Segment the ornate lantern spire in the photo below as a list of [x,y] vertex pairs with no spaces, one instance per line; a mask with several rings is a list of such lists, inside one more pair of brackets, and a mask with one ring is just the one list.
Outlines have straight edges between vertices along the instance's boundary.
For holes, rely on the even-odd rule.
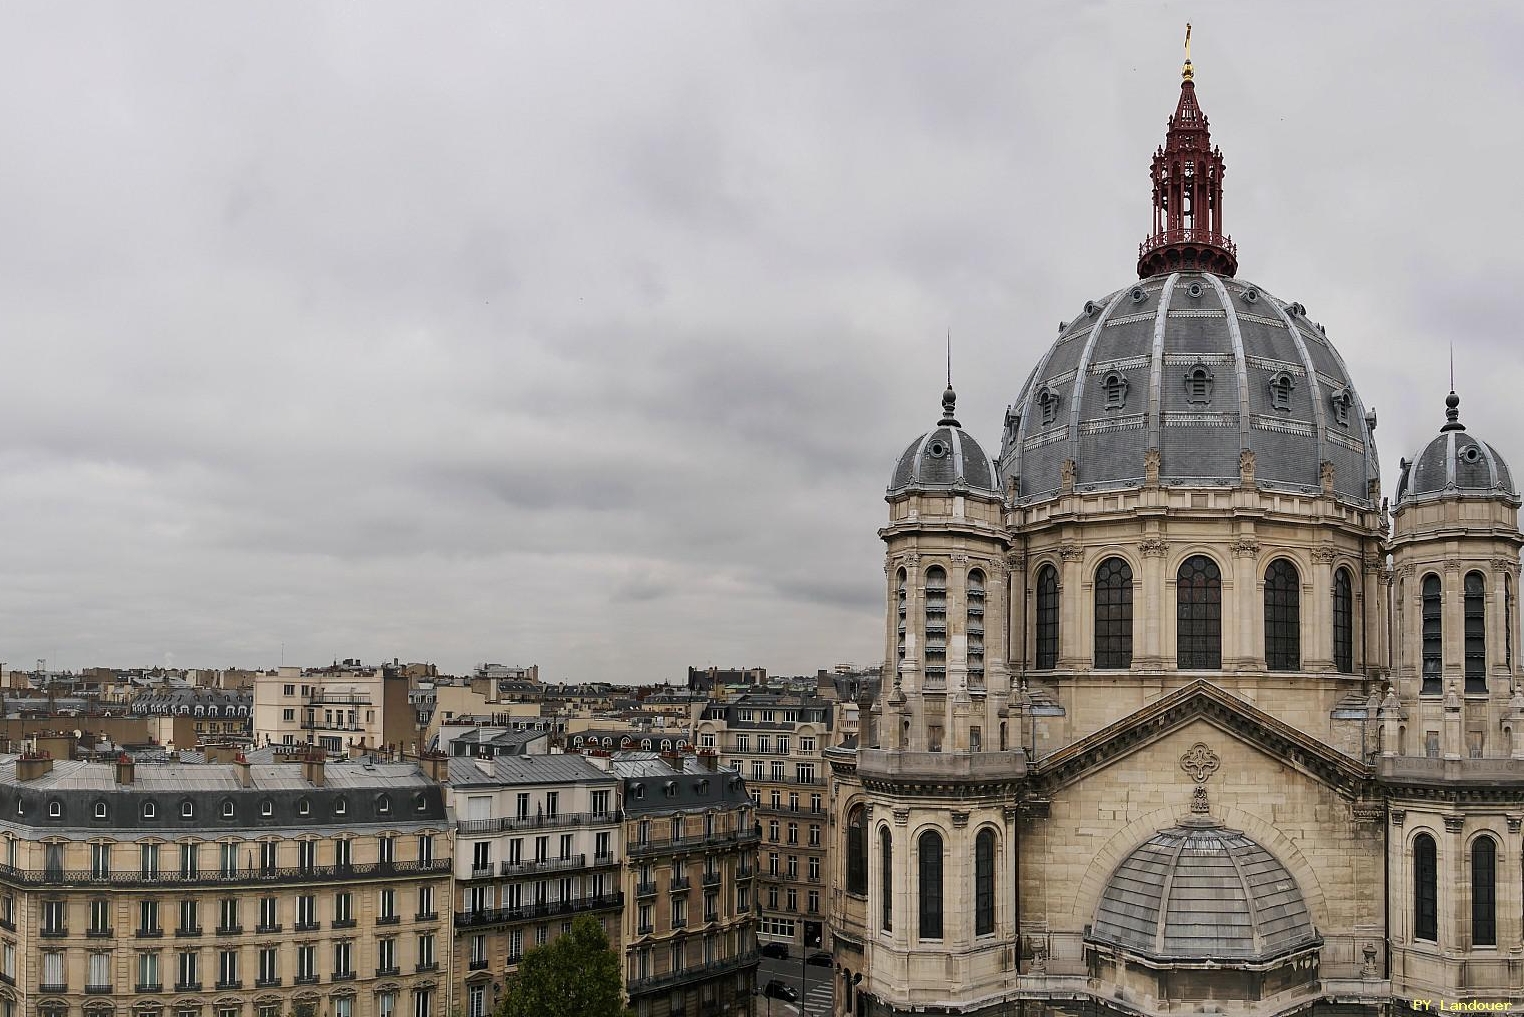
[[1210,272],[1233,277],[1237,268],[1236,247],[1222,229],[1222,182],[1225,166],[1221,151],[1211,146],[1208,121],[1196,100],[1193,68],[1190,56],[1190,24],[1187,25],[1180,97],[1175,114],[1170,118],[1164,145],[1155,150],[1151,170],[1154,217],[1151,235],[1140,246],[1138,271],[1141,278],[1177,270]]

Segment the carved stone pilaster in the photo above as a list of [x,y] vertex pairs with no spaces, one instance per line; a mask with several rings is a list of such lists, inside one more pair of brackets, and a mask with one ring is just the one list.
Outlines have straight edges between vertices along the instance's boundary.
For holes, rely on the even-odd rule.
[[1079,545],[1068,544],[1060,547],[1060,554],[1064,562],[1074,562],[1081,561],[1084,556],[1084,550]]
[[1235,557],[1255,558],[1259,555],[1261,548],[1260,542],[1252,538],[1240,538],[1233,541],[1230,545],[1230,550]]
[[1406,811],[1402,809],[1390,809],[1389,814],[1392,825],[1399,828],[1403,827],[1405,820]]
[[1005,557],[1005,562],[1008,569],[1013,573],[1020,572],[1025,572],[1027,567],[1027,560],[1025,554],[1017,552],[1010,552]]
[[1499,558],[1494,558],[1491,562],[1491,567],[1493,571],[1500,573],[1514,576],[1518,576],[1521,567],[1519,559]]
[[970,817],[969,811],[951,811],[951,817],[952,823],[955,828],[966,828]]
[[1524,823],[1524,816],[1517,814],[1507,814],[1505,817],[1509,833],[1519,833],[1521,828],[1521,823]]
[[1245,449],[1241,451],[1239,464],[1240,470],[1240,486],[1244,488],[1252,488],[1256,482],[1256,465],[1254,451]]
[[1145,557],[1166,557],[1168,553],[1168,542],[1162,538],[1154,536],[1142,538],[1138,546],[1141,554]]
[[1312,549],[1311,556],[1315,562],[1331,565],[1338,558],[1338,552],[1335,548],[1327,546],[1317,546]]
[[1443,819],[1446,831],[1450,833],[1457,833],[1461,832],[1464,826],[1465,816],[1445,815]]
[[1362,564],[1363,572],[1370,574],[1378,574],[1383,571],[1384,565],[1383,559],[1379,556],[1365,556],[1362,560]]
[[1381,569],[1378,576],[1378,580],[1381,585],[1386,587],[1390,587],[1394,584],[1396,576],[1394,570],[1390,569]]
[[956,565],[967,565],[969,562],[969,556],[964,553],[956,553],[950,556],[951,562]]
[[892,810],[892,817],[895,826],[904,827],[908,825],[909,813],[909,808],[897,808]]
[[1010,823],[1015,821],[1020,813],[1016,806],[1005,806],[1002,810],[1002,816],[1006,823]]

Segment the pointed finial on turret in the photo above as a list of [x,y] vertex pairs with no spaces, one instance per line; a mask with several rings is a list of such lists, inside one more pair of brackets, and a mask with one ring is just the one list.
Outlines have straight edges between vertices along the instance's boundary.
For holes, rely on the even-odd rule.
[[1185,52],[1185,58],[1182,70],[1182,81],[1193,81],[1193,69],[1190,54],[1191,23],[1187,23],[1184,46]]
[[1459,422],[1458,408],[1460,400],[1453,388],[1445,399],[1447,423],[1442,427],[1441,431],[1465,430],[1465,426]]
[[947,333],[947,387],[944,392],[942,398],[943,417],[938,423],[942,426],[961,426],[955,418],[955,407],[956,395],[952,386],[951,375],[950,327]]

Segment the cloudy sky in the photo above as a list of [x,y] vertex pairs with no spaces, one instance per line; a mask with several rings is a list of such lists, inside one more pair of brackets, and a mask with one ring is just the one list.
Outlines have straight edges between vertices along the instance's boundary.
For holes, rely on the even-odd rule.
[[1523,204],[1523,10],[1517,4],[723,3],[11,4],[0,13],[0,535],[0,657],[10,664],[251,666],[399,657],[463,671],[481,660],[539,664],[548,679],[664,680],[709,663],[795,673],[880,655],[882,491],[899,450],[936,419],[949,328],[961,421],[995,449],[1003,412],[1062,320],[1130,279],[1149,216],[1146,162],[1176,101],[1182,25],[1192,19],[1199,95],[1228,161],[1226,211],[1245,275],[1324,323],[1379,417],[1385,477],[1441,424],[1451,341],[1464,420],[1524,467]]

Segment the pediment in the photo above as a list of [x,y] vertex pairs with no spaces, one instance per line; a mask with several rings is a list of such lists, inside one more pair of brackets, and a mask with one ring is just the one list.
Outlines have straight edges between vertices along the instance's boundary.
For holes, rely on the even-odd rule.
[[1030,765],[1027,782],[1028,794],[1044,798],[1196,721],[1204,721],[1322,783],[1349,801],[1368,795],[1375,770],[1286,724],[1231,693],[1207,681],[1198,680]]

